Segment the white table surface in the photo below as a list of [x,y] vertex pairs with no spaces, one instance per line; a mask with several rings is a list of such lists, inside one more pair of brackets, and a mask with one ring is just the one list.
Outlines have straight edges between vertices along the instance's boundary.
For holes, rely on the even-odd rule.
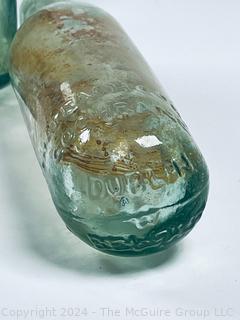
[[[0,90],[0,319],[40,319],[208,319],[240,319],[240,252],[240,209],[239,205],[240,193],[240,43],[239,39],[240,23],[240,2],[236,0],[169,1],[157,0],[93,0],[88,2],[101,6],[114,15],[128,32],[150,64],[187,124],[205,157],[210,170],[211,186],[208,204],[202,218],[193,231],[178,245],[164,253],[140,258],[121,258],[108,256],[92,249],[80,241],[67,230],[56,212],[29,139],[17,102],[10,86]],[[89,314],[78,314],[79,309]]]

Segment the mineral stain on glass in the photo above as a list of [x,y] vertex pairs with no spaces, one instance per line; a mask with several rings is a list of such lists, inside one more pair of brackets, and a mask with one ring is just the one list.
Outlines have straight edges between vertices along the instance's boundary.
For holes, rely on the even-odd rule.
[[11,48],[11,79],[25,119],[37,157],[49,187],[55,206],[68,228],[76,235],[91,246],[108,254],[131,256],[148,254],[164,250],[185,236],[194,226],[200,218],[206,203],[208,192],[208,171],[204,160],[183,121],[142,56],[117,22],[103,10],[86,4],[65,3],[61,2],[40,9],[25,21],[16,35]]
[[0,88],[6,84],[9,80],[8,69],[8,58],[9,48],[13,37],[16,31],[16,1],[14,0],[0,0]]

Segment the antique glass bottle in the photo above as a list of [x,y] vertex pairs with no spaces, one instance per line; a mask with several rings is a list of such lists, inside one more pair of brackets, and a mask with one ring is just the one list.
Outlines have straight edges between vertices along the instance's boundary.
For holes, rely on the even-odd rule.
[[[10,58],[11,64],[10,71],[12,82],[23,112],[37,157],[49,187],[56,208],[69,229],[80,238],[93,247],[110,254],[135,256],[152,253],[165,249],[186,235],[200,218],[206,203],[208,191],[208,171],[204,160],[182,119],[165,93],[146,62],[126,34],[115,20],[103,10],[86,4],[56,3],[41,9],[36,7],[36,0],[30,11],[25,7],[26,11],[21,15],[24,19],[29,16],[17,33],[12,45]],[[31,16],[31,10],[38,11]]]
[[0,0],[0,88],[6,84],[7,83],[9,79],[8,72],[8,57],[9,47],[13,37],[16,31],[16,1],[14,0]]

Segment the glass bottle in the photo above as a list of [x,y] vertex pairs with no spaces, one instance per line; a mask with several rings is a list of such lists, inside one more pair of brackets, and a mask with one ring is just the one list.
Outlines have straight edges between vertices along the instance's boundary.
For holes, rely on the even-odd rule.
[[14,88],[25,118],[36,154],[47,182],[56,208],[69,229],[80,238],[93,247],[110,254],[130,256],[149,254],[166,249],[188,233],[200,218],[206,203],[208,192],[208,172],[206,164],[188,129],[146,62],[127,35],[113,18],[103,10],[86,4],[74,4],[69,1],[50,5],[39,10],[33,7],[32,11],[37,11],[25,21],[15,37],[11,50],[10,64],[10,72]]

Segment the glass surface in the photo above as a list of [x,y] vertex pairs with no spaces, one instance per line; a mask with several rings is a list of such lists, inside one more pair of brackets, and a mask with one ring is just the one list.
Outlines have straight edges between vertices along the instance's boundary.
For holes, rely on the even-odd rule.
[[7,83],[9,79],[8,72],[8,57],[9,47],[16,30],[16,1],[10,0],[0,0],[0,87],[4,86]]
[[14,39],[11,51],[11,60],[10,72],[13,84],[25,118],[36,154],[49,187],[56,208],[69,229],[80,238],[93,247],[110,254],[134,256],[153,253],[167,248],[186,235],[200,218],[206,203],[208,192],[208,172],[204,159],[189,133],[188,129],[144,59],[127,35],[113,18],[101,9],[85,4],[73,4],[69,2],[52,5],[36,13],[24,22]]
[[[48,5],[50,5],[59,2],[69,2],[69,0],[65,0],[61,1],[57,0],[23,0],[20,9],[20,24],[21,24],[29,17],[42,8]],[[77,0],[75,0],[76,3]],[[74,3],[74,1],[71,2]]]

